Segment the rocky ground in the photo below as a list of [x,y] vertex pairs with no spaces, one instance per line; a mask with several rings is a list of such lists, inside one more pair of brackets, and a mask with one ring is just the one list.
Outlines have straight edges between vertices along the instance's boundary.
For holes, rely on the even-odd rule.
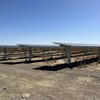
[[[56,66],[52,66],[54,62],[49,62],[51,63],[50,67],[46,62],[35,62],[31,63],[12,63],[0,64],[0,100],[100,100],[100,64],[94,63],[90,64],[83,68],[76,68],[78,67],[72,69],[68,68],[67,69],[65,65]],[[58,68],[53,68],[56,67]]]

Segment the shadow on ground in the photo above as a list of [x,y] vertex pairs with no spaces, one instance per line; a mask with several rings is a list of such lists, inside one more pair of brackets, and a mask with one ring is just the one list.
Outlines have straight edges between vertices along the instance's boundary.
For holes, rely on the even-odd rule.
[[36,68],[33,68],[33,71],[35,69],[36,70],[40,70],[53,71],[57,71],[61,70],[65,68],[68,68],[72,69],[76,67],[81,66],[79,67],[84,66],[84,68],[86,64],[90,64],[91,63],[99,61],[98,60],[98,58],[93,58],[91,59],[87,59],[82,61],[76,62],[78,61],[71,63],[71,66],[69,67],[68,64],[61,64],[53,66],[44,66]]
[[[69,67],[68,64],[63,64],[52,66],[44,66],[36,68],[33,68],[34,71],[34,69],[37,70],[41,70],[52,71],[56,71],[61,70],[65,68],[68,68],[72,69],[79,66],[82,67],[80,66],[85,66],[87,64],[94,63],[92,62],[97,62],[98,60],[97,56],[96,58],[88,59],[82,61],[78,61],[77,63],[77,61],[70,64],[72,65]],[[18,64],[22,64],[22,63],[26,64],[39,62],[43,62],[47,61],[43,59],[41,60],[34,60],[30,62],[28,61],[14,62],[1,62],[0,64],[6,64],[11,65]],[[62,57],[60,58],[56,58],[55,60],[64,58]],[[54,60],[52,59],[48,59],[48,61]]]
[[[61,57],[59,58],[51,58],[47,59],[35,60],[31,60],[31,62],[26,60],[27,61],[21,61],[17,62],[19,61],[15,62],[1,62],[0,64],[9,64],[7,65],[20,64],[25,63],[26,64],[30,63],[43,62],[48,61],[52,61],[65,58],[66,57]],[[6,59],[5,61],[7,61]]]

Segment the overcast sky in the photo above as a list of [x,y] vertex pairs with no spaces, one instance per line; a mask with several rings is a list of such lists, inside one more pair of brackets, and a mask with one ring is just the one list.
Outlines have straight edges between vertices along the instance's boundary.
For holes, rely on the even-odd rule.
[[27,43],[36,44],[50,44],[53,42],[57,42],[76,43],[93,43],[100,44],[100,0],[0,0],[0,36],[1,36],[0,40],[0,44],[9,44],[24,43],[29,44]]

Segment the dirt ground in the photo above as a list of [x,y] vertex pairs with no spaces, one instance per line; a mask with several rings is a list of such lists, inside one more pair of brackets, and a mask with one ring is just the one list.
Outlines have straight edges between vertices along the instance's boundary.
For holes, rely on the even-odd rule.
[[[11,63],[1,64],[1,61],[0,64],[0,100],[100,100],[100,64],[94,63],[90,64],[83,68],[74,68],[72,69],[68,68],[67,69],[65,65],[55,66],[54,65],[55,62],[50,61],[52,62],[49,63],[50,67],[46,62],[42,62],[24,63]],[[58,63],[60,62],[59,60]]]

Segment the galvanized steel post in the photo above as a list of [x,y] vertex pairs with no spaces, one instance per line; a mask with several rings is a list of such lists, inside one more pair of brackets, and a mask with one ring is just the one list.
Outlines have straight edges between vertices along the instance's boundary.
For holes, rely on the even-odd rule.
[[68,67],[71,67],[71,48],[69,46],[68,51]]
[[100,61],[100,46],[98,49],[98,58]]
[[68,63],[68,49],[69,48],[65,47],[65,56],[66,60],[65,58],[65,63]]
[[32,49],[33,48],[29,47],[29,62],[31,62],[31,61]]

